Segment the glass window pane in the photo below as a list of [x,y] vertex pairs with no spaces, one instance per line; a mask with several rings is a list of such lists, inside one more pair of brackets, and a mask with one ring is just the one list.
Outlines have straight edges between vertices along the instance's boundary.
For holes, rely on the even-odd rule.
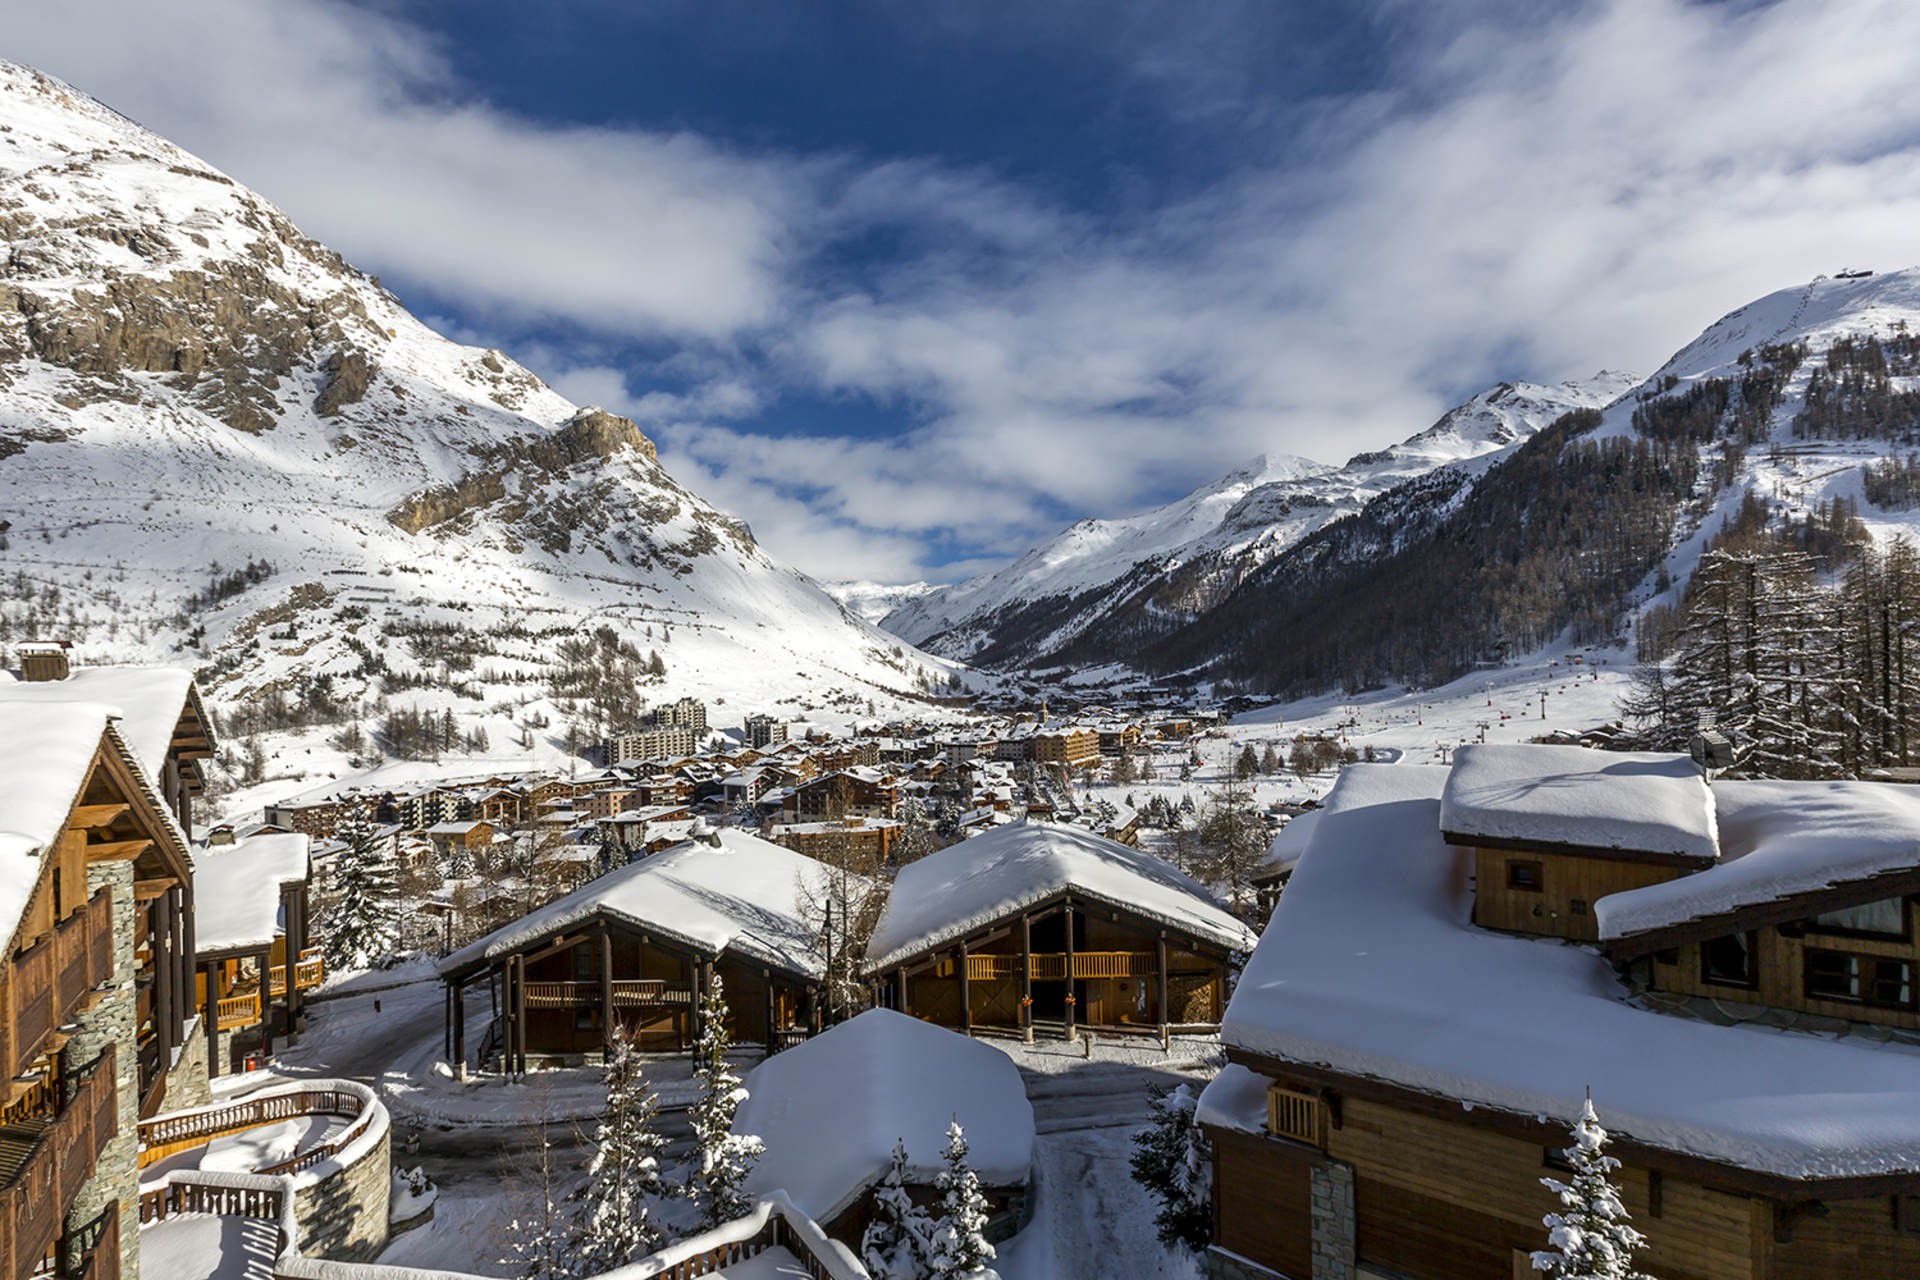
[[1904,898],[1888,898],[1815,916],[1815,924],[1819,927],[1898,936],[1904,934]]

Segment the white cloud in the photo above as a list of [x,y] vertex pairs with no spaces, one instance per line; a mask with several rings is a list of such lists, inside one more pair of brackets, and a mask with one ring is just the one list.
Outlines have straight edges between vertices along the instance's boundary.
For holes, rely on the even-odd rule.
[[[1382,1],[1375,13],[1390,88],[1302,103],[1264,96],[1246,9],[1220,10],[1162,40],[1155,26],[1192,6],[1130,6],[1096,50],[1187,120],[1252,119],[1245,165],[1210,190],[1090,211],[936,156],[874,162],[837,155],[748,154],[689,134],[537,125],[491,107],[456,77],[418,29],[328,0],[188,0],[161,8],[71,0],[9,15],[9,52],[70,78],[255,185],[352,258],[421,283],[476,330],[512,335],[520,325],[580,338],[516,343],[515,353],[568,394],[634,414],[685,483],[747,518],[769,548],[826,577],[914,578],[926,573],[930,546],[1010,555],[1072,513],[1120,514],[1266,450],[1334,459],[1418,431],[1455,399],[1503,376],[1557,379],[1609,366],[1650,369],[1726,309],[1848,263],[1901,267],[1920,257],[1920,79],[1911,74],[1920,7],[1897,0],[1785,0],[1765,6],[1602,0],[1570,6]],[[779,397],[789,393],[879,400],[907,423],[894,439],[781,435]],[[1066,48],[1102,5],[1058,10],[1039,33]],[[878,231],[903,250],[850,266],[835,250]],[[940,38],[986,39],[972,20],[942,27]]]

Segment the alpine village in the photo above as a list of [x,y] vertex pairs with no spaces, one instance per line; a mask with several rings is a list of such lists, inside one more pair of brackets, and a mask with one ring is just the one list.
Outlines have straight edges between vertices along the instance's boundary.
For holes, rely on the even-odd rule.
[[[460,293],[450,261],[521,253],[424,195],[477,128],[502,168],[479,201],[514,205],[602,131],[628,130],[568,199],[622,204],[622,236],[685,216],[635,195],[619,166],[705,165],[690,183],[732,183],[813,126],[789,120],[730,150],[700,132],[784,109],[774,71],[702,90],[647,51],[688,112],[612,125],[563,116],[597,99],[561,71],[544,106],[498,106],[485,35],[421,5],[221,4],[266,115],[302,99],[310,66],[387,66],[374,129],[444,128],[405,165],[313,183],[253,144],[230,99],[116,23],[57,17],[0,60],[0,1038],[0,1280],[770,1280],[1854,1280],[1920,1280],[1920,269],[1863,268],[1837,219],[1811,278],[1783,275],[1750,233],[1745,276],[1674,266],[1659,325],[1621,304],[1538,346],[1460,319],[1444,415],[1388,385],[1293,386],[1321,427],[1270,436],[1350,458],[1266,457],[1184,493],[1218,442],[1179,418],[1155,418],[1157,483],[1074,498],[1139,444],[1104,349],[1056,368],[1108,417],[1089,452],[1045,415],[964,449],[1052,456],[1057,488],[1022,511],[933,443],[944,409],[833,437],[779,418],[900,405],[799,391],[803,348],[847,372],[932,340],[1000,405],[981,331],[927,337],[900,290],[955,263],[876,222],[815,264],[883,280],[863,302],[796,301],[757,336],[611,339]],[[861,171],[888,135],[870,101],[871,132],[767,183],[835,190],[772,237],[781,254],[870,203],[961,202],[1010,262],[1063,206],[986,209],[1033,157],[977,119],[1007,167]],[[1033,54],[1066,5],[882,16],[859,4],[783,9],[780,62],[803,79],[811,23],[882,24],[931,105],[982,58],[983,22]],[[1841,58],[1825,20],[1870,4],[1670,5],[1573,4],[1526,38],[1573,40],[1657,10],[1806,67]],[[827,495],[876,448],[926,451],[914,479],[865,478],[861,502],[975,508],[832,515]],[[1657,369],[1462,391],[1459,370],[1585,367],[1632,354]],[[851,530],[923,530],[918,567],[875,582]],[[704,378],[728,359],[789,389],[725,410]],[[540,10],[590,81],[595,5]],[[672,251],[697,264],[738,228],[710,208]],[[1160,53],[1178,73],[1221,7],[1183,15]],[[294,224],[306,216],[405,283],[391,288]],[[646,17],[696,46],[725,6]],[[1383,48],[1450,21],[1375,15]],[[1014,284],[993,265],[965,283],[979,308]],[[203,139],[231,175],[135,120]],[[1580,128],[1558,117],[1473,126],[1496,133]],[[528,272],[565,271],[560,244],[528,247]],[[1915,44],[1880,48],[1911,89]],[[1036,114],[1076,91],[1028,83]]]

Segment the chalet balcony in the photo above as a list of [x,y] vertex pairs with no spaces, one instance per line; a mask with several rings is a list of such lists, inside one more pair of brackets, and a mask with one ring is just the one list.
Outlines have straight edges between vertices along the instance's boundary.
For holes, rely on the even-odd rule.
[[[23,1280],[37,1273],[57,1240],[66,1211],[93,1170],[101,1147],[118,1132],[114,1048],[110,1045],[70,1089],[64,1106],[58,1111],[0,1127],[0,1276],[7,1280]],[[97,1270],[93,1274],[110,1275],[114,1272]]]
[[31,1077],[34,1064],[47,1053],[59,1048],[59,1029],[81,1009],[93,991],[113,979],[111,897],[103,889],[83,909],[67,917],[0,971],[0,1062],[15,1081]]
[[259,1024],[262,1020],[262,1005],[259,991],[257,987],[220,997],[217,1001],[215,1023],[217,1030],[224,1032],[247,1028]]
[[[601,983],[597,980],[555,982],[529,982],[525,984],[525,1002],[529,1009],[555,1009],[599,1006],[601,999]],[[663,980],[616,980],[611,983],[613,1003],[616,1008],[691,1007],[695,999],[691,990],[672,988]]]
[[[1070,959],[1073,979],[1150,978],[1156,974],[1155,952],[1074,952]],[[1022,956],[1018,954],[967,955],[967,976],[969,981],[988,982],[1022,977]],[[1065,981],[1068,977],[1068,955],[1064,953],[1032,953],[1031,958],[1031,978],[1035,981]],[[947,960],[935,967],[935,976],[950,977],[957,973],[957,961]]]
[[[297,990],[306,991],[320,986],[324,980],[325,974],[323,955],[318,948],[308,948],[295,964],[295,982]],[[283,997],[286,992],[284,965],[276,964],[270,967],[269,991],[272,997]]]

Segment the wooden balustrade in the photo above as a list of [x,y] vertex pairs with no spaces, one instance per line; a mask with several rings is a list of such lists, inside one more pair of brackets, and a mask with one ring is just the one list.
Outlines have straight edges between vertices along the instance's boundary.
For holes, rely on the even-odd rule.
[[25,1075],[46,1050],[56,1027],[70,1020],[89,998],[91,992],[112,979],[112,903],[109,891],[102,889],[80,911],[70,914],[38,942],[0,969],[0,1066],[10,1079]]
[[[301,1089],[183,1114],[140,1122],[138,1166],[144,1167],[179,1151],[205,1144],[215,1138],[299,1116],[317,1114],[359,1117],[363,1111],[362,1099],[350,1091],[332,1089]],[[304,1167],[336,1153],[340,1139],[349,1139],[355,1132],[351,1125],[332,1143],[325,1143],[287,1163]],[[260,1173],[293,1172],[292,1168],[277,1166]]]
[[10,1042],[14,1057],[10,1074],[19,1075],[39,1057],[55,1026],[54,940],[45,936],[36,945],[14,959],[9,987],[12,1029]]
[[262,1019],[260,994],[257,989],[219,998],[217,1002],[216,1025],[219,1031],[228,1031],[257,1025]]
[[[1073,957],[1072,972],[1075,979],[1128,978],[1150,978],[1157,972],[1155,952],[1117,952],[1076,952]],[[1020,978],[1022,957],[1018,954],[970,954],[967,958],[967,973],[970,981],[988,981]],[[1066,953],[1033,953],[1031,975],[1033,981],[1065,981],[1068,971]],[[943,975],[953,971],[949,964],[941,967]]]
[[164,1185],[140,1194],[140,1221],[143,1226],[182,1214],[203,1214],[248,1217],[278,1222],[281,1218],[284,1190],[279,1184],[270,1187],[234,1186],[194,1181],[190,1175],[176,1175]]
[[[596,980],[582,981],[530,982],[525,983],[525,1000],[528,1008],[560,1008],[597,1007],[601,999],[601,983]],[[693,998],[691,991],[670,989],[664,980],[615,980],[611,985],[614,1006],[619,1007],[642,1007],[662,1005],[691,1005]]]
[[[324,981],[324,958],[311,949],[295,965],[295,981],[297,989],[304,991],[317,987]],[[269,969],[269,991],[271,996],[279,997],[285,995],[286,988],[284,963],[275,963]]]

